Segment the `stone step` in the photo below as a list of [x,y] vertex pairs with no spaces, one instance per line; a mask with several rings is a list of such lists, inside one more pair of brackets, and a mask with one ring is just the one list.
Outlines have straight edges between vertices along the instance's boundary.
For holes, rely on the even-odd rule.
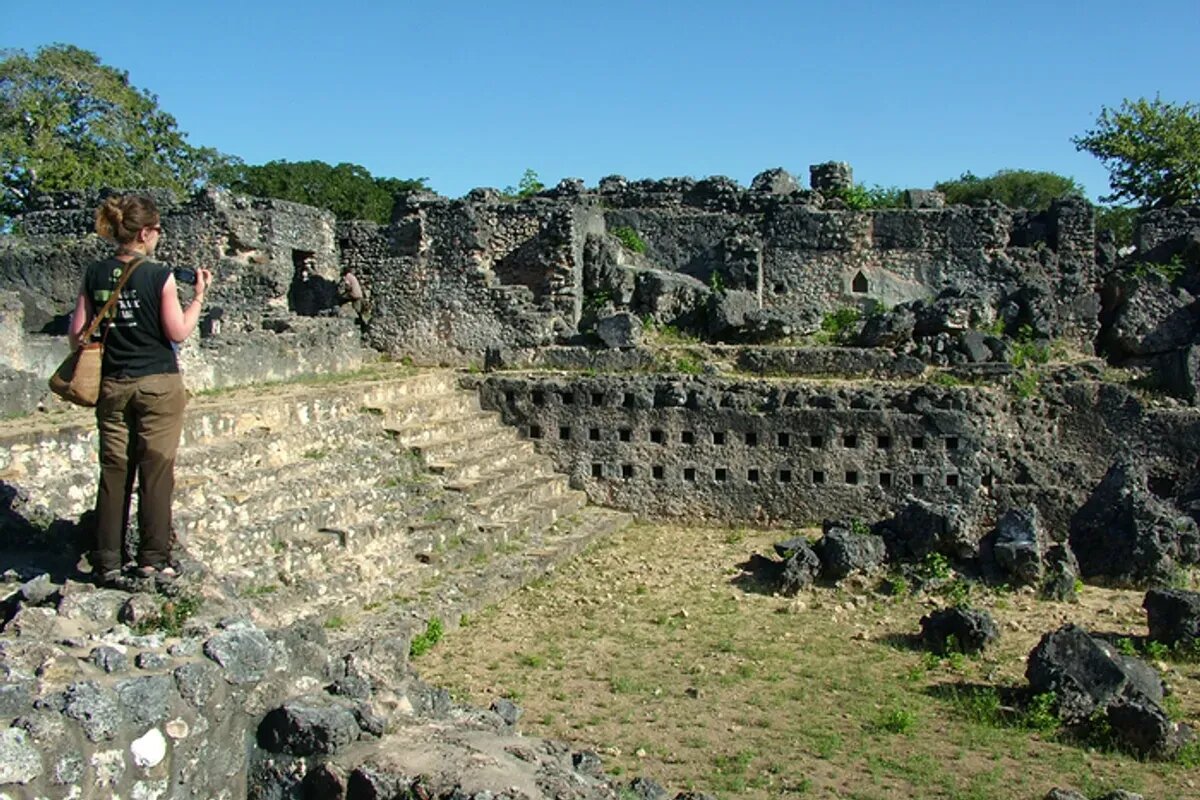
[[517,439],[511,429],[501,428],[497,422],[495,427],[484,431],[455,436],[442,437],[423,443],[412,446],[413,451],[418,453],[430,464],[451,464],[466,460],[482,450],[505,446],[518,446],[521,440]]
[[393,425],[390,416],[384,424],[384,428],[399,444],[409,447],[424,447],[448,440],[471,438],[478,442],[497,440],[502,441],[517,441],[515,433],[499,424],[498,413],[475,410],[455,417],[430,420],[421,420],[400,425]]
[[[548,477],[532,477],[512,487],[469,503],[467,505],[485,521],[494,522],[516,519],[530,509],[540,504],[565,496],[577,491],[569,488],[568,479],[564,476],[556,474]],[[586,497],[582,492],[576,492],[582,497]]]
[[476,480],[492,472],[504,469],[515,463],[520,463],[544,458],[538,455],[531,442],[520,439],[508,441],[501,437],[496,437],[480,443],[479,447],[469,452],[461,454],[453,460],[426,462],[430,472],[442,476],[448,483]]
[[489,470],[474,478],[446,479],[444,485],[447,490],[458,493],[468,502],[478,503],[489,497],[508,491],[523,483],[539,478],[561,478],[554,470],[552,462],[539,458],[530,460],[514,461],[496,467],[494,462]]

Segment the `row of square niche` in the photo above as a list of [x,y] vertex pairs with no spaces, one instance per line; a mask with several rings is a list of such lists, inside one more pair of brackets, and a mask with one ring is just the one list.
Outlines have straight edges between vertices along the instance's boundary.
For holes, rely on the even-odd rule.
[[[869,474],[858,470],[847,470],[838,475],[826,470],[809,470],[804,475],[790,468],[780,468],[773,471],[750,467],[743,476],[746,484],[761,484],[773,479],[777,484],[790,484],[806,478],[810,485],[831,485],[835,483],[851,486],[877,486],[887,489],[899,486],[901,477],[892,472],[884,471]],[[645,466],[630,464],[608,465],[594,461],[591,465],[591,477],[595,479],[618,479],[627,481],[648,478],[658,481],[668,481],[668,468],[659,465],[650,466],[648,476]],[[703,480],[715,483],[728,483],[738,479],[729,468],[717,467],[710,470],[692,466],[678,468],[678,478],[687,483],[697,483]],[[914,489],[931,488],[939,482],[939,476],[932,473],[914,472],[909,475],[909,485]],[[961,485],[960,474],[953,472],[941,474],[940,480],[947,488],[955,488]]]
[[[577,393],[571,390],[547,390],[535,389],[528,392],[531,404],[536,407],[547,407],[550,394],[558,394],[560,406],[568,407],[579,405],[597,408],[610,406],[634,409],[647,404],[645,400],[639,402],[639,394],[632,392],[581,391]],[[782,402],[783,406],[796,408],[801,407],[828,409],[836,407],[837,402],[834,398],[818,395],[807,396],[794,392],[789,392]],[[681,404],[673,393],[655,392],[649,402],[649,406],[655,408],[678,408]],[[739,404],[739,395],[727,393],[722,395],[717,404],[719,408],[733,408]],[[516,390],[509,389],[504,391],[505,403],[510,409],[517,404],[518,394]],[[691,391],[686,401],[687,406],[695,406],[697,392]],[[756,403],[762,411],[776,404],[760,400]]]
[[[879,434],[872,437],[865,437],[855,433],[843,433],[838,437],[830,437],[823,434],[798,435],[791,432],[777,432],[774,436],[774,445],[783,448],[806,445],[813,449],[824,448],[833,441],[839,441],[842,447],[849,449],[872,446],[882,451],[903,445],[892,434]],[[757,447],[770,437],[761,437],[757,432],[743,432],[712,431],[704,436],[714,445],[741,443],[748,447]],[[899,437],[907,440],[907,446],[913,450],[929,449],[934,438],[923,435],[916,435],[908,437]],[[660,429],[651,429],[645,441],[659,445],[668,445],[668,433]],[[633,428],[617,428],[615,440],[610,436],[609,441],[633,442],[635,433]],[[963,444],[959,436],[951,435],[941,439],[946,451],[958,451]],[[527,438],[538,440],[547,438],[545,430],[540,425],[532,424],[526,427]],[[684,430],[679,433],[679,443],[686,445],[698,444],[696,431]],[[587,441],[604,441],[604,431],[597,427],[589,427],[587,431]],[[574,430],[571,426],[558,426],[558,440],[572,441]]]

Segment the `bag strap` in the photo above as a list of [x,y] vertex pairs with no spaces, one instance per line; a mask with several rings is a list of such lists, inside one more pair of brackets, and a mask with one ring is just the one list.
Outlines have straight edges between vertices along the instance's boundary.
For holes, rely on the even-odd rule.
[[145,260],[145,256],[139,256],[128,262],[116,287],[109,299],[95,317],[81,336],[79,341],[84,344],[88,343],[100,323],[117,302],[120,293],[131,275],[141,263]]

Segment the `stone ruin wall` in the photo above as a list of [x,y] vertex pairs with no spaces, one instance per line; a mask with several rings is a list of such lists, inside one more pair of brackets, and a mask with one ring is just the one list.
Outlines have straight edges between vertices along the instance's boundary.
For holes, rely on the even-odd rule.
[[1190,409],[1150,411],[1125,389],[1074,376],[1047,385],[1040,397],[1019,401],[999,386],[946,388],[927,385],[670,376],[577,376],[571,375],[492,375],[480,381],[481,402],[527,436],[595,502],[647,515],[807,525],[828,518],[882,519],[912,498],[968,508],[982,533],[1002,510],[1035,505],[1060,539],[1065,537],[1071,516],[1115,460],[1125,456],[1146,465],[1168,492],[1200,473],[1200,413]]

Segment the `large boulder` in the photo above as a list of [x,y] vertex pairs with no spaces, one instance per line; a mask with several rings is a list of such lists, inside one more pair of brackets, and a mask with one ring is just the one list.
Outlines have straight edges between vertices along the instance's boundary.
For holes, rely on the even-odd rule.
[[953,607],[936,611],[921,618],[921,641],[926,648],[940,655],[958,652],[970,654],[980,652],[999,638],[999,629],[988,611],[959,607]]
[[643,339],[643,325],[639,318],[628,312],[619,312],[601,319],[596,323],[595,330],[599,337],[607,347],[617,349],[627,349],[639,346]]
[[950,558],[965,560],[978,555],[978,543],[973,536],[971,519],[963,508],[955,504],[936,504],[914,497],[908,497],[905,505],[891,518],[872,525],[872,532],[882,537],[887,548],[889,559],[895,561],[918,561],[933,553],[940,553]]
[[867,317],[856,339],[858,345],[864,347],[882,347],[893,348],[907,343],[912,340],[917,318],[910,304],[903,304],[890,310],[872,314]]
[[1074,601],[1077,597],[1080,583],[1079,565],[1069,544],[1064,543],[1051,546],[1047,551],[1044,560],[1045,569],[1041,592],[1042,598],[1064,602]]
[[1200,344],[1195,344],[1163,355],[1158,358],[1155,365],[1156,375],[1155,379],[1159,388],[1166,393],[1184,400],[1193,405],[1200,405]]
[[840,580],[854,573],[869,573],[878,569],[886,560],[886,548],[882,537],[869,533],[855,532],[852,525],[834,521],[825,521],[823,535],[814,548],[820,559],[822,577],[828,580]]
[[1195,341],[1200,314],[1200,305],[1192,295],[1184,290],[1173,286],[1163,277],[1152,272],[1143,278],[1123,283],[1120,290],[1121,297],[1106,338],[1106,342],[1113,355],[1120,358],[1161,354],[1187,346]]
[[268,752],[289,754],[294,756],[327,755],[338,752],[358,739],[361,732],[356,716],[351,709],[331,698],[321,697],[307,697],[290,700],[267,714],[258,728],[258,744]]
[[799,182],[788,172],[781,168],[774,168],[763,171],[753,178],[750,188],[751,192],[780,195],[785,195],[794,193],[800,189]]
[[785,560],[781,574],[779,586],[779,592],[784,595],[792,595],[812,585],[821,571],[821,562],[814,550],[805,542],[799,542]]
[[1144,586],[1169,582],[1180,565],[1200,563],[1200,532],[1194,519],[1181,513],[1170,504],[1155,497],[1149,490],[1145,473],[1133,463],[1119,462],[1112,466],[1086,502],[1073,516],[1070,522],[1070,544],[1079,561],[1081,572],[1085,578],[1126,586]]
[[1043,544],[1046,538],[1036,508],[1019,510],[1012,509],[1002,514],[988,538],[994,563],[1007,581],[1017,586],[1036,586],[1041,583],[1043,574]]
[[760,303],[756,294],[743,290],[732,290],[723,292],[717,292],[710,295],[708,306],[708,332],[713,338],[735,339],[746,326],[749,318],[759,309]]
[[1189,727],[1172,722],[1161,705],[1165,688],[1156,671],[1141,660],[1121,654],[1108,642],[1092,636],[1077,626],[1068,624],[1044,636],[1029,656],[1026,673],[1032,691],[1038,693],[1053,692],[1058,702],[1058,716],[1064,723],[1087,730],[1100,718],[1106,722],[1117,742],[1139,756],[1162,758],[1171,756],[1193,736]]
[[1152,589],[1146,595],[1143,601],[1143,607],[1147,612],[1147,621],[1150,639],[1169,645],[1190,648],[1200,647],[1200,592],[1196,592],[1176,589]]

